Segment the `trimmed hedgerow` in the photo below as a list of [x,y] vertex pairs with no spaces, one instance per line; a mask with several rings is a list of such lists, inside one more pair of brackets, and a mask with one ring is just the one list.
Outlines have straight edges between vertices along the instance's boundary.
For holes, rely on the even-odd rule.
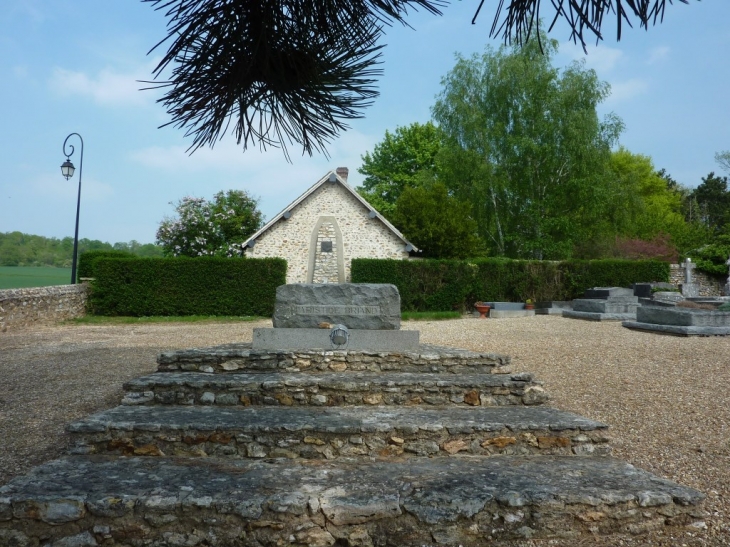
[[285,283],[286,261],[280,258],[248,259],[206,257],[194,258],[180,257],[176,258],[99,258],[94,261],[94,280],[89,300],[90,312],[97,315],[120,316],[183,316],[187,315],[268,316],[273,313],[276,287]]
[[94,250],[81,253],[78,260],[77,275],[78,279],[83,278],[91,278],[95,277],[94,265],[96,260],[100,258],[132,258],[136,256],[134,254],[126,251],[116,250]]
[[376,259],[353,259],[352,264],[352,282],[391,283],[398,287],[401,297],[401,310],[406,311],[437,311],[466,310],[476,301],[504,301],[523,302],[529,298],[535,301],[568,300],[581,297],[588,288],[599,286],[628,286],[638,281],[669,281],[669,265],[663,262],[619,260],[569,261],[563,262],[511,260],[500,257],[467,261],[451,260],[419,260],[407,261]]

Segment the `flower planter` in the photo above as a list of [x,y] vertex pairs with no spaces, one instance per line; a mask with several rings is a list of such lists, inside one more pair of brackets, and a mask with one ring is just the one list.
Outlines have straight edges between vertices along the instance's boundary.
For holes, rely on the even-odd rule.
[[490,307],[489,305],[483,304],[482,302],[478,302],[474,304],[475,309],[480,313],[480,318],[487,318],[487,314],[489,313]]

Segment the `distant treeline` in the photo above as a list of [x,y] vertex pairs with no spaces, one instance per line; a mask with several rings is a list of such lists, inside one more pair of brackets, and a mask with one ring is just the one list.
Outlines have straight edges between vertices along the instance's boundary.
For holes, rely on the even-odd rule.
[[[39,266],[72,267],[73,237],[66,237],[62,239],[26,234],[15,232],[0,233],[0,266]],[[121,242],[112,244],[105,242],[83,238],[79,240],[79,254],[90,250],[120,250],[130,252],[141,257],[162,257],[162,248],[154,244],[142,244],[134,240],[127,243]]]

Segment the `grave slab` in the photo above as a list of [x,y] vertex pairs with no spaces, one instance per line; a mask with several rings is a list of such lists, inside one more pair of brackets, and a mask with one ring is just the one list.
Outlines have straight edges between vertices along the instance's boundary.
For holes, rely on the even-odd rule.
[[691,326],[666,325],[650,323],[646,323],[635,321],[624,321],[622,325],[627,328],[649,332],[654,332],[659,334],[663,334],[681,336],[726,336],[730,335],[730,327],[713,327]]
[[624,296],[633,297],[634,293],[633,289],[618,287],[595,287],[586,290],[584,296],[586,298],[594,298],[605,299],[611,297]]
[[563,310],[562,315],[564,317],[574,319],[578,319],[592,321],[626,321],[633,320],[637,317],[635,313],[608,313],[586,312],[571,310]]
[[497,319],[504,318],[530,317],[536,314],[536,310],[516,309],[492,309],[489,313],[489,317]]
[[557,315],[561,316],[563,310],[568,310],[572,309],[572,301],[542,301],[535,304],[535,313],[538,315]]

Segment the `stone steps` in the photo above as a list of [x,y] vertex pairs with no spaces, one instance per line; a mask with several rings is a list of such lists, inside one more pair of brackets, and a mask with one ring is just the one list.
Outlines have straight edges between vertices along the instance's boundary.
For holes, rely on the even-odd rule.
[[542,405],[548,396],[530,374],[512,373],[508,356],[423,345],[416,352],[330,351],[318,350],[254,351],[249,343],[162,353],[157,373],[127,382],[123,405],[69,424],[71,455],[37,468],[0,489],[0,547],[184,546],[238,547],[270,545],[371,547],[375,545],[413,546],[450,545],[487,546],[500,539],[571,538],[590,541],[596,534],[632,534],[687,525],[705,516],[700,505],[703,495],[611,458],[607,425]]
[[684,526],[702,518],[701,493],[655,476],[612,458],[552,457],[496,457],[422,458],[401,462],[283,460],[274,464],[265,461],[174,458],[112,458],[97,456],[71,456],[42,465],[0,489],[0,545],[16,546],[175,545],[241,546],[284,545],[299,547],[396,545],[401,546],[441,545],[486,547],[499,540],[545,538],[592,540],[596,534],[637,534],[653,530]]
[[547,394],[531,374],[436,374],[352,372],[346,375],[335,373],[248,373],[212,374],[192,372],[157,373],[132,380],[123,385],[126,392],[122,404],[131,405],[149,404],[208,405],[281,405],[285,406],[396,405],[456,405],[469,406],[530,405],[542,404],[548,400]]
[[72,423],[68,427],[72,440],[72,454],[103,453],[158,456],[217,456],[235,458],[285,458],[332,459],[342,457],[409,458],[421,456],[446,456],[462,453],[487,456],[497,454],[524,455],[528,454],[605,455],[611,453],[606,425],[571,413],[539,406],[481,407],[440,407],[436,408],[367,406],[339,407],[261,407],[177,406],[161,405],[157,406],[120,406]]
[[503,374],[512,373],[509,356],[493,353],[479,353],[466,350],[421,344],[418,352],[377,352],[346,350],[297,350],[275,351],[253,350],[250,343],[239,343],[206,348],[200,348],[162,353],[158,358],[158,372],[177,372],[182,371],[212,373],[247,372],[257,373],[268,372],[298,372],[308,373],[331,372],[381,372]]

